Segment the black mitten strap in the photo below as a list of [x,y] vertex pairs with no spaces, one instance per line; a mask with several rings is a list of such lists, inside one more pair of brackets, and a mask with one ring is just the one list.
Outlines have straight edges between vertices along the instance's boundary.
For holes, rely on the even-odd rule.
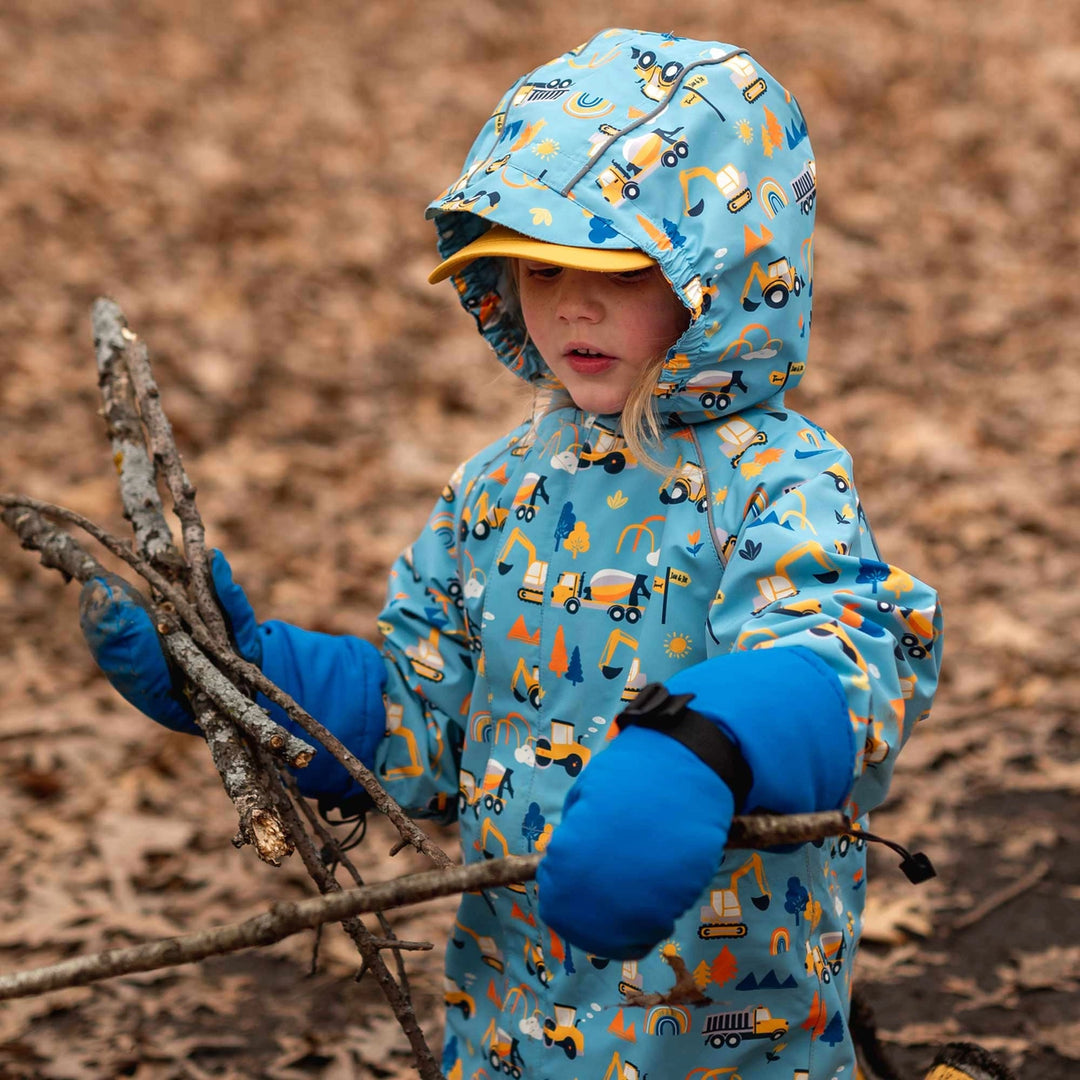
[[615,718],[621,729],[635,725],[661,731],[686,746],[718,775],[732,791],[736,812],[741,812],[753,783],[752,771],[735,742],[731,739],[708,717],[688,707],[694,694],[671,695],[662,683],[650,683],[641,689],[633,701]]

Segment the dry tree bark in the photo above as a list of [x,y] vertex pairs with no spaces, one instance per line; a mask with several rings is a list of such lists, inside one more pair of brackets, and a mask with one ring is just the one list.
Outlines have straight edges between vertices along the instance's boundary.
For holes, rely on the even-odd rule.
[[[89,602],[104,602],[118,581],[51,518],[81,528],[142,577],[150,588],[147,605],[165,647],[188,679],[193,712],[240,821],[236,846],[251,843],[262,860],[276,866],[295,849],[323,896],[298,903],[273,905],[270,911],[240,923],[70,960],[51,966],[0,977],[0,999],[31,995],[123,974],[192,962],[212,955],[271,943],[302,930],[339,920],[357,945],[364,971],[372,971],[410,1044],[422,1080],[441,1080],[442,1074],[413,1011],[400,951],[432,946],[397,940],[381,911],[450,894],[531,880],[540,856],[515,856],[460,867],[410,819],[365,766],[338,739],[250,663],[234,652],[212,588],[203,523],[151,370],[146,347],[130,329],[118,305],[102,298],[93,305],[92,322],[104,416],[119,480],[123,513],[134,531],[135,549],[75,512],[21,495],[0,494],[0,518],[18,535],[23,546],[40,552],[42,565],[59,570],[69,580],[97,582]],[[316,748],[282,728],[253,699],[262,692],[347,769],[402,837],[393,852],[410,846],[427,855],[437,869],[368,886],[301,797],[282,763],[301,769],[310,762]],[[759,847],[798,842],[848,831],[852,823],[839,813],[780,817],[752,816],[734,819],[729,847]],[[181,526],[183,552],[176,548],[158,492],[158,479],[165,481]],[[343,891],[332,870],[341,863],[359,887]],[[376,912],[385,936],[375,937],[358,916]],[[399,977],[393,977],[381,955],[387,949],[395,952]],[[328,867],[320,851],[333,851],[333,863]]]
[[[407,875],[392,880],[348,890],[333,889],[332,894],[300,902],[275,904],[264,914],[237,923],[139,945],[107,951],[0,978],[0,1000],[88,983],[109,977],[187,963],[211,956],[271,943],[326,922],[347,921],[360,914],[402,907],[457,893],[532,881],[542,855],[512,856]],[[849,830],[852,823],[839,812],[781,816],[755,815],[734,818],[728,847],[760,847],[762,839],[771,844],[804,842],[827,835],[837,835]],[[394,939],[377,939],[371,936],[369,944],[378,949],[431,947],[426,943],[406,945]]]

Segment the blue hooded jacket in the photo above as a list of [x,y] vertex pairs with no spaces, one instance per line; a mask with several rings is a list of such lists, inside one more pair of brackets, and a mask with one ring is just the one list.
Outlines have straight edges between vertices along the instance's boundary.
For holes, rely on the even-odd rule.
[[[784,393],[804,375],[811,311],[816,170],[805,123],[794,97],[744,51],[730,45],[614,28],[529,73],[507,92],[476,138],[463,173],[429,208],[446,258],[496,222],[542,240],[577,246],[639,248],[654,258],[693,318],[658,374],[654,395],[666,434],[655,452],[662,475],[635,459],[614,416],[585,415],[570,405],[546,409],[462,465],[447,485],[423,533],[395,564],[381,624],[386,662],[388,735],[379,749],[378,770],[389,791],[414,813],[459,822],[465,860],[544,850],[571,784],[613,734],[613,719],[646,682],[663,681],[709,658],[750,650],[802,646],[828,665],[842,686],[856,750],[847,811],[857,819],[884,798],[896,755],[933,698],[940,656],[941,620],[934,591],[880,558],[858,498],[850,455],[829,433],[785,404]],[[610,1077],[850,1078],[855,1072],[847,1019],[852,963],[861,927],[866,859],[856,833],[789,852],[728,852],[709,888],[677,924],[674,937],[641,961],[620,962],[578,953],[538,920],[535,884],[463,896],[447,958],[447,1076]],[[501,261],[480,258],[452,278],[461,300],[504,366],[543,391],[559,389],[506,300]],[[753,766],[756,776],[804,749],[781,739]],[[626,866],[626,889],[650,887]]]

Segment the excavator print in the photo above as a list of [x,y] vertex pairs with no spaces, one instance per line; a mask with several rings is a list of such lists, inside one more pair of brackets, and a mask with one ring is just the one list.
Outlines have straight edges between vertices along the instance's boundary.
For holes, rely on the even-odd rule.
[[522,585],[516,592],[519,599],[528,603],[542,604],[544,599],[544,589],[549,566],[547,561],[537,559],[536,547],[520,529],[515,526],[508,536],[497,558],[497,568],[500,575],[507,575],[515,566],[509,560],[516,546],[520,546],[527,556],[527,564],[522,576]]
[[[780,600],[787,600],[798,595],[800,591],[790,576],[791,566],[808,556],[821,570],[811,575],[819,584],[835,584],[840,578],[839,568],[832,562],[824,548],[817,541],[807,541],[788,550],[775,564],[774,574],[757,579],[758,595],[755,599],[753,615],[759,616],[768,605]],[[794,613],[798,609],[793,605],[788,605],[789,611]]]
[[727,887],[710,891],[710,904],[701,907],[698,934],[701,939],[745,937],[748,928],[742,917],[742,908],[739,897],[739,881],[752,871],[758,887],[758,893],[750,898],[757,910],[767,910],[771,902],[772,895],[765,877],[761,857],[756,852],[732,874]]

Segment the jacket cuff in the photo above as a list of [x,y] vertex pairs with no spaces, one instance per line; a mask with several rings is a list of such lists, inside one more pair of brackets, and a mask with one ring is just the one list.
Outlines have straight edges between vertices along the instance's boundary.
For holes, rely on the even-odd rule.
[[[382,691],[386,681],[385,663],[379,651],[370,643],[355,636],[326,634],[302,629],[274,620],[260,624],[264,673],[328,729],[368,768],[373,768],[376,749],[385,734],[386,722]],[[346,797],[360,788],[324,747],[306,768],[294,772],[302,792],[308,796],[326,795]],[[305,737],[276,705],[271,714],[290,731]]]
[[813,652],[799,645],[746,651],[717,656],[680,672],[664,684],[672,694],[693,694],[692,708],[714,722],[738,747],[752,772],[753,783],[746,801],[747,808],[784,813],[810,812],[842,808],[853,786],[856,757],[855,738],[843,689],[837,674]]

